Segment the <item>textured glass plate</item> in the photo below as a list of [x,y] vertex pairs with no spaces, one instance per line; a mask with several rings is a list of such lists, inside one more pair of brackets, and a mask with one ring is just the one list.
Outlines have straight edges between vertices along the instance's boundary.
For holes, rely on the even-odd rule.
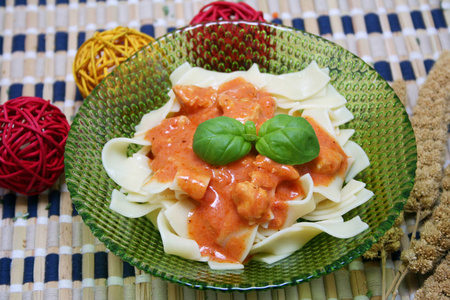
[[[84,102],[73,123],[67,143],[65,157],[67,183],[73,201],[80,215],[93,232],[112,252],[141,269],[170,281],[199,289],[238,290],[264,289],[299,283],[329,273],[342,267],[361,255],[389,229],[401,211],[412,188],[416,165],[416,152],[414,135],[405,109],[389,85],[380,77],[376,71],[359,58],[337,45],[317,36],[282,26],[271,24],[235,21],[203,24],[184,28],[167,34],[137,53],[114,70],[93,92]],[[362,146],[370,158],[371,166],[357,176],[376,194],[370,201],[345,215],[345,220],[359,215],[371,228],[351,239],[337,239],[325,234],[320,234],[299,251],[277,263],[270,265],[252,261],[242,270],[226,271],[211,271],[206,263],[190,261],[164,253],[159,233],[147,218],[129,219],[109,210],[110,194],[118,186],[107,175],[102,167],[101,152],[104,144],[112,138],[124,136],[131,137],[134,133],[134,128],[144,114],[163,105],[167,100],[167,93],[171,87],[169,75],[175,68],[187,61],[193,65],[225,72],[248,69],[253,63],[258,63],[262,72],[279,74],[302,70],[314,59],[322,67],[329,67],[333,86],[349,100],[347,106],[356,118],[346,126],[356,130],[353,140]]]

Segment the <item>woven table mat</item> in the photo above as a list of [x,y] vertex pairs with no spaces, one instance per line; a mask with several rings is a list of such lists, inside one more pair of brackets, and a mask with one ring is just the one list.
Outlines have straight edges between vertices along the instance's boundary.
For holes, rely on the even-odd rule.
[[[381,299],[381,269],[379,261],[365,261],[360,258],[338,271],[306,283],[281,289],[247,293],[222,293],[198,291],[168,283],[136,269],[110,252],[91,232],[74,209],[64,179],[62,177],[50,190],[37,196],[26,197],[0,188],[0,215],[0,299],[218,299],[315,299]],[[70,123],[83,101],[72,76],[72,65],[78,47],[98,30],[112,29],[118,26],[126,26],[156,37],[188,24],[200,8],[211,1],[189,1],[173,0],[133,1],[11,0],[0,0],[0,104],[19,96],[36,96],[49,99],[64,112]],[[450,49],[450,1],[424,0],[315,0],[246,0],[254,9],[263,11],[265,20],[309,31],[334,41],[354,53],[373,66],[388,82],[405,81],[406,107],[409,114],[417,103],[420,86],[426,81],[428,73],[442,52]],[[412,299],[425,278],[414,274],[407,277],[400,287],[397,299]],[[398,255],[388,257],[386,268],[388,286],[399,264]],[[407,237],[412,227],[407,219],[404,229]]]

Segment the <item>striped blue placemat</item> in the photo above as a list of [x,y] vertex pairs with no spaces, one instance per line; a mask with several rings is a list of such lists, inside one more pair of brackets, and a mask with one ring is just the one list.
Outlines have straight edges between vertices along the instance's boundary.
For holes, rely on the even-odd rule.
[[[267,299],[381,299],[381,273],[380,262],[358,260],[337,272],[301,285],[277,290],[243,294],[235,293],[227,294],[197,291],[167,283],[142,272],[113,255],[92,234],[73,207],[63,177],[51,189],[37,196],[28,197],[0,188],[0,215],[0,299]],[[200,8],[211,1],[151,0],[133,1],[0,0],[0,103],[24,95],[48,98],[65,113],[70,122],[84,101],[76,87],[72,73],[72,65],[77,49],[97,31],[111,29],[117,26],[128,26],[154,37],[158,37],[179,27],[187,25]],[[410,114],[417,101],[419,88],[424,83],[431,68],[444,50],[450,50],[450,1],[422,0],[370,1],[356,0],[250,0],[245,2],[264,13],[265,20],[303,30],[322,36],[341,45],[372,65],[389,82],[402,80],[406,82],[407,110]],[[411,275],[400,288],[401,299],[411,298],[424,280],[421,276]],[[387,276],[389,281],[399,262],[398,255],[388,259]]]

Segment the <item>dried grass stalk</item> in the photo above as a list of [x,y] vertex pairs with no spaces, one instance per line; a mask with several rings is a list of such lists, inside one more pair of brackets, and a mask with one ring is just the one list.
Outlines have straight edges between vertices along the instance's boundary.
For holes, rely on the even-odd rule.
[[[426,220],[419,240],[412,240],[409,249],[404,250],[402,254],[403,263],[400,267],[391,285],[386,291],[385,298],[394,291],[392,298],[396,298],[396,292],[401,282],[410,271],[424,273],[433,269],[436,264],[447,252],[450,248],[450,198],[449,194],[450,176],[449,167],[445,171],[445,179],[444,175],[443,166],[445,159],[447,135],[447,125],[450,120],[450,72],[448,68],[450,64],[450,51],[443,51],[439,59],[431,71],[426,82],[419,92],[419,99],[417,105],[413,110],[414,115],[410,118],[415,133],[418,158],[415,184],[405,207],[405,211],[417,214],[415,229],[412,234],[414,238],[419,221]],[[449,280],[443,281],[447,282],[441,290],[448,294],[432,297],[425,291],[426,299],[448,299],[449,285]],[[441,269],[448,271],[448,265],[442,265]],[[436,285],[435,281],[430,281],[429,285]]]
[[418,240],[412,240],[410,248],[402,252],[402,260],[408,264],[411,271],[415,272],[426,273],[432,270],[434,266],[446,253],[450,248],[450,165],[445,170],[445,175],[442,184],[443,191],[441,195],[439,203],[434,210],[431,216],[424,224],[421,233],[421,238]]
[[442,165],[444,164],[447,135],[446,134],[447,129],[446,116],[446,108],[449,109],[450,81],[450,73],[447,68],[450,64],[450,51],[443,51],[439,59],[429,74],[427,80],[419,91],[419,99],[417,104],[413,109],[413,114],[411,121],[416,137],[418,160],[414,187],[405,207],[405,211],[412,212],[417,212],[419,215],[418,219],[422,220],[430,215],[439,196],[440,192],[440,184],[443,176]]
[[432,275],[426,280],[421,288],[417,292],[415,296],[415,300],[425,300],[432,299],[437,300],[450,299],[450,279],[447,277],[450,273],[450,252],[436,269],[433,275]]
[[399,217],[395,221],[393,227],[388,230],[368,251],[363,254],[364,259],[373,259],[382,258],[386,258],[387,253],[395,252],[395,251],[399,250],[401,245],[400,240],[403,235],[403,231],[400,227],[404,220],[402,212]]

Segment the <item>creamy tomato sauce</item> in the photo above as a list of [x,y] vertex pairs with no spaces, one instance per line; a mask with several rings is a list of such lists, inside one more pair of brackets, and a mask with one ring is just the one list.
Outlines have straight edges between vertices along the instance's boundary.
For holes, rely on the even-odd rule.
[[302,176],[303,175],[309,172],[315,185],[320,185],[325,186],[329,185],[337,173],[343,178],[348,166],[347,156],[336,140],[331,136],[318,124],[311,118],[305,118],[312,126],[318,138],[320,146],[320,151],[318,157],[307,163],[296,166],[296,168]]
[[257,88],[240,77],[222,85],[218,89],[189,86],[174,86],[173,90],[181,106],[180,112],[149,131],[145,138],[152,142],[152,150],[149,155],[155,179],[162,182],[175,180],[179,188],[196,201],[196,207],[189,216],[188,230],[190,237],[198,243],[203,256],[208,256],[212,260],[228,262],[240,262],[246,246],[244,242],[254,226],[265,223],[269,228],[280,229],[285,222],[287,211],[287,201],[303,197],[304,192],[298,179],[305,173],[310,173],[316,184],[328,184],[335,175],[345,173],[347,160],[345,154],[336,141],[311,119],[308,119],[317,134],[321,148],[319,157],[305,165],[293,166],[279,164],[253,151],[239,160],[223,166],[212,166],[197,157],[192,148],[193,136],[198,125],[205,120],[220,116],[232,117],[244,123],[248,120],[254,121],[258,129],[267,120],[273,117],[276,107],[274,99],[266,92]]

